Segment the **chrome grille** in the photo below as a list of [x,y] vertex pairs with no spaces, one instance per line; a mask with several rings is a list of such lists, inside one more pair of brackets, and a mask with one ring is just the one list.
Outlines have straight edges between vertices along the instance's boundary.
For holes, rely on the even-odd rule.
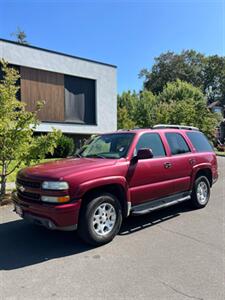
[[39,188],[41,187],[41,183],[39,182],[31,181],[18,178],[17,179],[17,184],[20,185],[21,185],[25,187],[35,188]]
[[41,188],[41,182],[33,181],[22,178],[17,178],[16,184],[17,186],[17,193],[18,197],[25,201],[32,201],[37,202],[41,200],[41,197],[38,191],[32,191],[32,189],[37,189],[37,190]]
[[24,200],[33,201],[40,201],[40,195],[36,193],[26,192],[22,192],[18,190],[17,193],[18,196]]

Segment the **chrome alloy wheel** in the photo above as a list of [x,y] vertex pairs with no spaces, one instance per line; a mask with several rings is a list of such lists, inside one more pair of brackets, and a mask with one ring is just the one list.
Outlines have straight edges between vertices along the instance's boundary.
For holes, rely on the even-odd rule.
[[99,235],[103,236],[109,233],[113,228],[116,222],[116,219],[117,215],[114,207],[109,203],[101,203],[96,209],[93,215],[93,228],[95,232]]
[[205,204],[207,202],[208,198],[208,189],[207,185],[204,181],[200,181],[197,187],[197,198],[200,204]]

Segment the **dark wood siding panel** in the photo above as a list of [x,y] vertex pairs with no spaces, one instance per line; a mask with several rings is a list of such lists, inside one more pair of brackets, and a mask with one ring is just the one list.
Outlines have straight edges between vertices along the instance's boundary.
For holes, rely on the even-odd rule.
[[38,116],[41,121],[64,121],[64,75],[56,73],[29,68],[25,67],[21,67],[21,100],[27,104],[27,110],[32,111],[36,108],[37,101],[43,100],[45,101],[45,105],[42,110],[38,114]]

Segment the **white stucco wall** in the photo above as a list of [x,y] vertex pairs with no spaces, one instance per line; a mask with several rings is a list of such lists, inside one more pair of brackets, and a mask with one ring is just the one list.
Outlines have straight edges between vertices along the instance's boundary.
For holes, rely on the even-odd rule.
[[117,69],[112,66],[95,62],[83,60],[78,58],[71,57],[56,53],[49,52],[42,49],[37,49],[0,40],[0,57],[12,64],[60,73],[69,75],[82,77],[96,80],[96,117],[97,125],[87,125],[58,123],[48,123],[42,122],[37,129],[37,131],[50,132],[52,127],[60,129],[66,133],[70,133],[87,134],[108,132],[116,130],[117,124],[117,81],[116,77]]

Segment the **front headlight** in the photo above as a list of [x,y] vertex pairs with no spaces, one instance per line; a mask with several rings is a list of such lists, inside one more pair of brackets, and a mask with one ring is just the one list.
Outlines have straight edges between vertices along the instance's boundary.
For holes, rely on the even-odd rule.
[[63,181],[44,181],[42,184],[42,189],[53,190],[65,190],[69,189],[69,186],[67,182]]

